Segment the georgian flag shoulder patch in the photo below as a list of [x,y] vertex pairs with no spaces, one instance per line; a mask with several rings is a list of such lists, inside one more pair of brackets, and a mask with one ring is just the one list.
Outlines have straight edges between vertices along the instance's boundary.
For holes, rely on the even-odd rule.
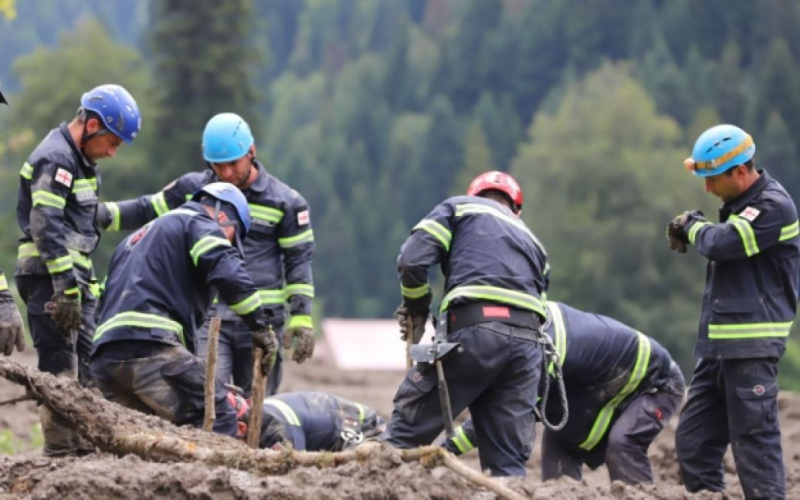
[[739,215],[740,217],[747,220],[752,223],[761,213],[761,211],[753,207],[747,206]]
[[300,227],[301,226],[309,224],[310,220],[309,210],[304,210],[302,211],[297,213],[297,223]]
[[55,180],[60,183],[68,187],[71,187],[73,177],[70,172],[62,168],[58,168],[55,176]]

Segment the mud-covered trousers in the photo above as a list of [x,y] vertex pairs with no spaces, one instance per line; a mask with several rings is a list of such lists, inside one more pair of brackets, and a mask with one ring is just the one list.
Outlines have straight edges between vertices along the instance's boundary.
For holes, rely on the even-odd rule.
[[[106,398],[119,404],[149,414],[155,414],[178,425],[188,424],[197,427],[202,427],[204,415],[204,396],[205,364],[183,347],[157,342],[133,340],[112,342],[100,346],[91,359],[91,370],[99,388]],[[216,420],[213,427],[214,432],[235,437],[237,428],[236,412],[227,400],[227,390],[221,380],[217,378],[215,388],[215,408]]]
[[[95,311],[98,301],[89,291],[87,285],[79,284],[82,300],[82,325],[79,330],[67,332],[57,327],[46,310],[46,304],[51,301],[54,292],[50,276],[22,275],[15,278],[18,290],[27,307],[27,318],[34,346],[38,356],[37,368],[41,371],[68,378],[78,378],[82,385],[89,387],[93,386],[89,368],[89,354],[95,327]],[[49,455],[59,455],[73,453],[79,445],[78,435],[64,422],[44,405],[39,410],[44,440],[44,452]]]
[[686,404],[681,413],[676,435],[676,449],[682,476],[687,490],[693,493],[702,490],[721,491],[725,489],[723,457],[727,447],[730,443],[741,485],[746,498],[785,498],[785,471],[783,462],[777,400],[778,390],[777,378],[778,358],[754,358],[750,359],[699,359],[692,377]]
[[[253,374],[252,345],[252,332],[244,322],[239,320],[221,320],[218,349],[217,376],[225,383],[232,383],[242,389],[244,397],[249,398],[251,394]],[[282,380],[283,370],[283,350],[279,346],[273,367],[268,377],[266,395],[272,395],[276,394]],[[208,350],[208,334],[210,326],[210,318],[207,319],[197,333],[198,356],[205,360]],[[273,322],[273,329],[278,340],[278,346],[282,345],[284,331],[282,322]]]
[[[454,354],[443,361],[443,368],[449,391],[454,416],[469,408],[480,444],[479,453],[481,468],[496,476],[524,476],[534,440],[534,410],[542,368],[542,351],[540,343],[520,335],[530,335],[531,330],[514,327],[498,322],[487,322],[460,329],[449,334],[448,342],[461,342],[463,352]],[[391,445],[401,448],[409,448],[429,444],[441,433],[444,427],[438,393],[436,368],[428,364],[418,364],[409,370],[394,398],[394,410],[384,438]]]
[[672,363],[668,380],[659,387],[654,387],[634,397],[625,403],[624,408],[613,420],[607,434],[601,442],[591,450],[585,451],[573,442],[565,442],[558,433],[545,428],[542,443],[542,480],[545,481],[565,475],[577,480],[581,479],[581,470],[583,463],[593,469],[605,464],[611,481],[617,480],[630,484],[649,483],[653,481],[652,467],[647,454],[648,448],[677,410],[684,397],[685,385],[684,378],[677,364]]

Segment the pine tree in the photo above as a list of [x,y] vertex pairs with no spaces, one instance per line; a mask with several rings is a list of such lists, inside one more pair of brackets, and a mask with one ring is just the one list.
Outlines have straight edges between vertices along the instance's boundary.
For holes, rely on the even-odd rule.
[[158,95],[159,113],[154,124],[159,140],[153,159],[158,168],[154,173],[162,183],[189,170],[202,167],[201,136],[204,125],[214,115],[221,112],[235,112],[246,119],[256,135],[259,131],[259,125],[253,112],[260,99],[250,79],[262,60],[259,52],[248,44],[248,37],[253,21],[252,0],[231,0],[202,6],[191,0],[154,0],[153,26],[150,37],[155,63],[155,88]]

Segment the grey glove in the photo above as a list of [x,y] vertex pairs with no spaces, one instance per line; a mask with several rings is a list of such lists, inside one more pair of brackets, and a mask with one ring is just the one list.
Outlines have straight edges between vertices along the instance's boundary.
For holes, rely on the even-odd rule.
[[410,312],[405,304],[401,304],[395,312],[395,317],[400,325],[401,340],[406,341],[408,337],[409,331],[411,331],[412,337],[412,342],[415,344],[419,343],[424,334],[425,328],[425,322],[427,318],[427,312],[424,314],[414,313]]
[[12,354],[14,346],[21,352],[26,348],[24,333],[23,322],[22,318],[13,298],[8,290],[5,290],[0,293],[0,350],[4,355],[8,356]]
[[113,220],[113,216],[107,205],[104,203],[98,203],[96,212],[95,217],[95,222],[96,226],[102,229],[106,230],[112,224]]
[[76,286],[62,291],[56,291],[51,300],[46,305],[46,309],[56,325],[65,332],[69,333],[80,328],[82,323],[82,315],[81,294],[79,288]]
[[277,340],[271,325],[267,325],[261,327],[252,333],[252,337],[254,349],[258,348],[262,349],[261,366],[262,372],[267,375],[271,370],[277,348]]
[[305,327],[301,326],[288,329],[284,336],[283,343],[284,349],[290,349],[295,339],[296,341],[292,359],[298,363],[302,363],[313,355],[315,343],[315,336],[312,328]]
[[686,233],[685,228],[688,218],[689,211],[677,216],[668,224],[666,233],[670,249],[682,253],[687,253],[687,246],[690,242]]

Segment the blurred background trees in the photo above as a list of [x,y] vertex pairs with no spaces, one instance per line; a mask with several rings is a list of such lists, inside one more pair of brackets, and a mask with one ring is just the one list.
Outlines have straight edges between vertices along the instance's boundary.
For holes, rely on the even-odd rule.
[[[0,1],[0,85],[13,105],[0,111],[0,217],[6,228],[0,236],[0,267],[12,270],[19,233],[14,216],[19,167],[47,130],[72,117],[82,92],[99,83],[120,82],[137,98],[144,115],[142,137],[103,164],[103,199],[118,199],[155,191],[183,172],[205,168],[200,155],[200,135],[207,118],[220,111],[236,111],[250,121],[257,139],[258,155],[270,171],[301,191],[311,203],[317,243],[315,274],[321,315],[388,318],[400,299],[395,273],[397,251],[412,226],[443,198],[463,192],[471,177],[487,168],[509,171],[521,181],[527,198],[522,217],[546,244],[554,266],[551,298],[613,316],[659,339],[678,359],[685,372],[691,370],[705,262],[695,253],[676,255],[667,250],[663,226],[678,212],[695,207],[715,215],[717,202],[681,166],[697,135],[713,123],[732,122],[752,132],[758,146],[757,160],[796,197],[800,196],[800,116],[800,3],[789,0],[758,2],[627,0],[600,3],[577,0],[238,0],[220,3],[206,0]],[[793,338],[781,368],[783,385],[800,390],[800,344]],[[94,261],[101,276],[119,235],[108,235]]]

